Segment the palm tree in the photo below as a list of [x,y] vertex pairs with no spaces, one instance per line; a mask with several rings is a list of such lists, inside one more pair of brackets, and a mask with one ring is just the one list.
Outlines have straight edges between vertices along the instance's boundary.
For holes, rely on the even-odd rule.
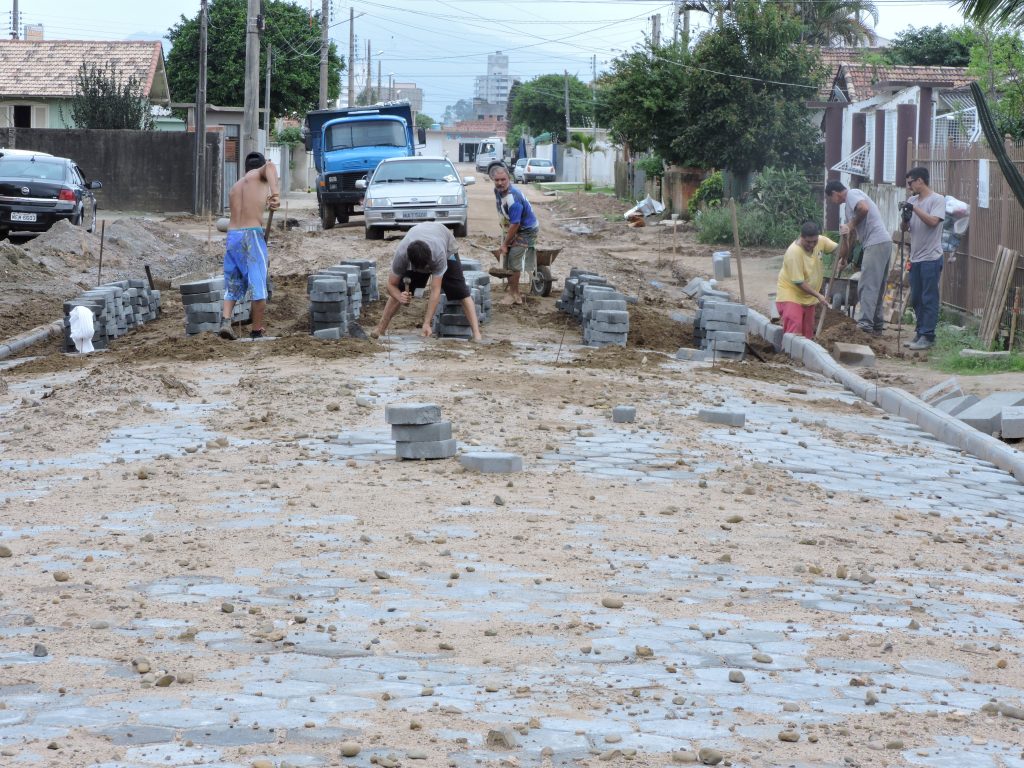
[[[802,40],[806,43],[825,47],[841,45],[854,46],[874,43],[875,37],[873,26],[878,24],[879,16],[877,5],[869,0],[815,0],[808,2],[784,3],[800,18],[803,28]],[[868,25],[867,18],[873,20],[873,25]]]
[[574,132],[566,146],[570,148],[579,150],[583,153],[584,159],[584,189],[588,191],[590,187],[588,159],[593,152],[605,152],[605,149],[597,147],[597,140],[595,136],[588,133]]
[[1000,26],[1024,27],[1024,2],[1020,0],[958,0],[958,4],[966,19],[980,25],[991,21]]

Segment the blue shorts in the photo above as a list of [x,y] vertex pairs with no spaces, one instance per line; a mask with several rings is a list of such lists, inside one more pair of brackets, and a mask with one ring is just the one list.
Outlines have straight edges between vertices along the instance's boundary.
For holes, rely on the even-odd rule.
[[224,298],[229,301],[239,301],[245,298],[247,291],[251,288],[251,298],[255,301],[267,299],[268,252],[262,229],[258,227],[228,230],[223,264],[225,285]]

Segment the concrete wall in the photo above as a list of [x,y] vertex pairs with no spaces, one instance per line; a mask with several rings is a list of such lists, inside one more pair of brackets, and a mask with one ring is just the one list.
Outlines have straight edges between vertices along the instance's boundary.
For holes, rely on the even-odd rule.
[[[72,129],[0,129],[0,146],[33,149],[73,159],[80,165],[88,180],[101,180],[105,186],[96,193],[100,209],[159,212],[191,212],[193,208],[194,175],[193,171],[194,133],[149,131]],[[222,155],[222,143],[218,134],[210,133],[207,137],[207,154],[209,166],[217,172],[210,174],[213,200],[220,200],[223,175],[220,171]]]

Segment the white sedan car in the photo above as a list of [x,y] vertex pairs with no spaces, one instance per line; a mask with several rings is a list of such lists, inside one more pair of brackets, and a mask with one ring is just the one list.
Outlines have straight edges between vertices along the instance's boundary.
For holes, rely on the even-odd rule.
[[425,221],[436,221],[452,228],[456,237],[465,237],[468,232],[468,203],[464,187],[475,183],[475,176],[460,177],[454,165],[446,157],[416,157],[388,158],[379,164],[369,181],[356,181],[357,188],[366,189],[363,203],[366,239],[382,239],[386,230],[406,229]]

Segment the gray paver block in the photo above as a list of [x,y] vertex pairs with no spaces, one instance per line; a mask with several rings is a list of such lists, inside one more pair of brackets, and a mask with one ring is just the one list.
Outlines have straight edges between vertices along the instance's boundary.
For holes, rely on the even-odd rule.
[[618,405],[613,408],[612,416],[615,423],[631,423],[635,421],[636,415],[636,407],[627,405]]
[[702,286],[705,282],[701,277],[695,277],[689,281],[682,291],[687,297],[692,298],[696,296],[700,291]]
[[592,313],[593,319],[598,322],[611,323],[629,323],[629,312],[621,310],[617,311],[613,310],[598,309]]
[[698,349],[684,347],[678,349],[675,358],[681,360],[698,361],[702,361],[706,359],[706,350]]
[[470,469],[485,473],[513,473],[523,471],[523,458],[518,454],[499,452],[471,452],[462,454],[459,458],[460,464]]
[[451,421],[439,422],[415,425],[393,424],[391,430],[391,438],[396,441],[403,442],[433,441],[448,440],[452,438]]
[[871,367],[875,366],[875,355],[872,349],[865,345],[840,342],[833,343],[833,357],[839,362],[843,364],[848,365]]
[[331,328],[325,328],[313,331],[312,335],[317,338],[322,339],[339,339],[343,336],[340,327],[333,327]]
[[396,456],[402,459],[435,459],[450,458],[455,455],[457,446],[456,440],[450,438],[449,440],[402,442],[396,442]]
[[224,287],[224,282],[223,277],[217,277],[204,280],[182,283],[178,286],[180,294],[206,293],[213,291],[221,291]]
[[968,408],[979,402],[980,398],[975,395],[966,395],[956,398],[944,399],[933,406],[943,412],[951,416],[956,416]]
[[623,332],[616,333],[612,332],[593,331],[588,333],[588,341],[593,342],[605,342],[626,344],[627,334]]
[[742,427],[745,423],[745,413],[737,411],[732,411],[725,409],[700,409],[697,415],[698,419],[705,422],[736,427]]
[[1000,431],[1002,410],[1006,407],[1024,405],[1024,393],[1018,392],[1000,392],[989,396],[961,412],[957,416],[960,420],[984,433],[991,435]]
[[1001,414],[1001,435],[1003,439],[1017,439],[1024,438],[1024,407],[1020,406],[1009,406],[1003,408]]
[[944,381],[927,389],[919,395],[919,399],[929,404],[934,405],[944,400],[960,397],[964,395],[956,377],[952,377]]
[[412,425],[422,425],[441,421],[441,410],[438,405],[431,403],[392,403],[385,406],[385,419],[387,424]]
[[627,334],[629,329],[629,323],[624,323],[589,322],[586,328],[591,332],[598,332],[612,334]]
[[181,295],[182,304],[186,306],[197,304],[220,302],[223,297],[223,291],[209,291],[211,292],[194,293]]
[[327,277],[315,276],[312,281],[312,290],[322,293],[347,293],[347,280],[343,277]]
[[707,333],[709,344],[718,342],[718,344],[730,342],[742,344],[746,343],[746,333],[733,331],[712,330]]

